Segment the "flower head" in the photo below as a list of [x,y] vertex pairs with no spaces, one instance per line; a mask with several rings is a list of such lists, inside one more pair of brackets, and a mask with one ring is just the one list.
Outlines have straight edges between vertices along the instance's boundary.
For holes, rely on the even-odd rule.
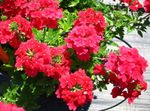
[[10,104],[6,104],[2,102],[0,102],[0,111],[25,111],[23,108],[19,107],[18,107],[14,104],[8,103]]
[[16,57],[16,62],[15,66],[18,68],[23,68],[28,76],[33,77],[37,75],[37,73],[43,71],[42,67],[44,66],[42,65],[48,64],[50,63],[50,59],[51,55],[50,54],[50,50],[48,46],[46,44],[42,43],[39,42],[34,39],[31,39],[26,42],[22,43],[21,44],[18,49],[17,49],[15,53]]
[[144,3],[144,8],[146,12],[150,12],[150,0],[144,0],[143,5]]
[[14,17],[9,20],[3,21],[0,22],[0,43],[5,44],[8,42],[9,42],[12,47],[17,48],[18,48],[19,44],[20,46],[21,41],[26,41],[26,40],[34,37],[32,32],[32,28],[30,24],[30,22],[29,22],[25,19],[19,15],[18,15]]
[[103,64],[96,64],[94,68],[94,74],[99,75],[105,75],[106,73],[105,69]]
[[78,14],[78,18],[75,22],[75,24],[74,22],[75,26],[84,25],[93,25],[95,29],[97,32],[97,34],[103,35],[103,33],[107,24],[103,15],[101,12],[95,11],[91,8],[88,8],[88,9],[84,11],[80,11]]
[[143,8],[142,4],[138,1],[140,0],[121,0],[121,2],[126,3],[127,3],[127,4],[132,11],[138,11],[138,9]]
[[69,58],[69,53],[67,51],[67,47],[65,46],[60,46],[58,47],[54,47],[50,48],[50,50],[51,60],[49,64],[45,64],[43,67],[43,71],[46,76],[51,77],[57,79],[59,79],[62,75],[67,74],[69,73],[70,69],[71,60]]
[[57,24],[57,19],[62,18],[62,9],[59,8],[59,4],[57,0],[33,0],[29,2],[24,5],[24,7],[26,10],[26,16],[29,17],[31,22],[32,26],[37,28],[38,29],[43,29],[44,27],[55,28],[56,28]]
[[85,71],[81,69],[77,70],[79,71],[74,72],[74,73],[69,75],[69,74],[62,76],[59,81],[60,81],[60,84],[58,90],[57,89],[56,94],[58,98],[62,98],[67,104],[68,105],[70,110],[74,110],[75,111],[78,106],[85,105],[86,103],[91,101],[93,97],[93,92],[92,94],[93,87],[92,80],[87,76],[86,75]]
[[131,3],[129,7],[130,9],[134,11],[138,11],[138,9],[143,8],[142,4],[137,0],[135,0],[132,2]]
[[[108,77],[109,82],[113,84],[114,86],[112,93],[113,97],[122,96],[123,96],[126,98],[128,98],[129,103],[133,102],[134,99],[138,97],[141,93],[142,90],[146,90],[146,83],[143,78],[143,73],[145,70],[147,66],[147,61],[141,56],[139,54],[137,50],[138,49],[132,48],[128,48],[123,46],[119,48],[119,54],[114,53],[110,53],[107,59],[107,61],[105,65],[106,67],[110,72],[109,79]],[[137,95],[133,95],[135,94],[135,91]]]
[[0,8],[3,12],[3,14],[9,17],[9,18],[14,17],[17,15],[22,15],[23,17],[24,13],[24,9],[21,7],[26,3],[27,3],[28,0],[3,0],[1,3]]
[[11,32],[9,26],[11,22],[12,21],[9,20],[5,21],[0,21],[0,42],[1,44],[5,44],[9,41],[14,37],[14,33]]
[[98,35],[97,34],[97,33],[93,26],[81,25],[83,26],[75,26],[69,34],[67,38],[66,37],[67,47],[69,48],[73,48],[75,50],[78,57],[80,59],[84,61],[86,61],[90,59],[90,54],[98,52],[100,40],[101,42],[103,39],[103,37]]

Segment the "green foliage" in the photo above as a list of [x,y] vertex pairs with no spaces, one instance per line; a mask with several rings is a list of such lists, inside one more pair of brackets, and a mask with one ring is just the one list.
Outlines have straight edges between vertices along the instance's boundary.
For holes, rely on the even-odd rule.
[[15,86],[12,86],[8,88],[7,89],[7,90],[4,94],[4,95],[0,97],[0,100],[6,102],[7,103],[11,102],[12,103],[16,103],[17,99],[18,94],[19,95],[18,91],[19,87],[18,85],[13,85]]
[[77,11],[71,12],[67,11],[69,10],[64,10],[63,14],[63,18],[59,21],[59,28],[60,28],[62,32],[69,32],[71,30],[74,23],[74,21],[77,17]]
[[96,0],[60,0],[60,7],[64,8],[62,9],[67,9],[68,11],[73,12],[76,10],[83,10],[83,9],[95,6],[96,2]]
[[3,15],[1,16],[1,20],[4,20],[2,21],[7,20],[7,16]]
[[33,78],[29,78],[25,75],[27,74],[21,74],[21,72],[16,71],[16,74],[15,71],[12,80],[11,78],[10,86],[2,93],[4,93],[3,96],[0,97],[0,100],[5,102],[8,103],[10,103],[9,102],[18,104],[18,105],[23,107],[28,111],[33,111],[34,109],[38,109],[40,107],[37,103],[37,101],[39,98],[39,96],[46,94],[48,96],[50,96],[55,91],[55,87],[58,83],[58,82],[50,78],[44,77],[43,76],[39,74],[37,77]]
[[58,26],[56,29],[52,29],[46,28],[42,30],[38,30],[35,28],[32,29],[33,32],[37,40],[44,42],[51,46],[56,46],[63,45],[64,43],[64,37],[66,37],[66,34],[72,29],[74,20],[77,18],[77,11],[73,12],[70,12],[66,10],[65,9],[63,13],[63,17],[60,21],[59,19]]

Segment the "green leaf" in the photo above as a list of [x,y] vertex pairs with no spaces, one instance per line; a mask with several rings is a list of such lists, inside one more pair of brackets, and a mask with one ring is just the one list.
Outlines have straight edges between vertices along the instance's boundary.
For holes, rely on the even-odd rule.
[[4,15],[1,16],[1,20],[4,20],[2,21],[7,20],[8,17]]
[[68,32],[72,27],[76,18],[77,18],[77,12],[76,11],[71,13],[72,12],[70,12],[66,10],[63,12],[64,17],[59,21],[59,26],[58,27],[64,31],[62,32]]
[[140,36],[143,37],[143,35],[142,31],[139,30],[137,31]]
[[67,6],[72,7],[73,7],[77,5],[80,1],[81,0],[74,0]]
[[43,39],[43,30],[38,30],[35,28],[33,28],[32,31],[34,34],[37,40],[42,41]]

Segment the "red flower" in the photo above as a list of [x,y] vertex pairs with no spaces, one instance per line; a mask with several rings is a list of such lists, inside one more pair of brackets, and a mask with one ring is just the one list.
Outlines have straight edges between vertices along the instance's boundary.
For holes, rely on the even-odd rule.
[[20,38],[18,37],[14,37],[9,41],[9,45],[16,49],[18,48],[21,43]]
[[[144,58],[140,56],[137,50],[138,49],[133,48],[129,48],[122,46],[124,47],[120,47],[119,51],[119,55],[117,55],[114,53],[110,53],[108,59],[107,63],[105,64],[107,68],[108,69],[112,71],[117,73],[120,77],[125,75],[127,79],[128,78],[133,78],[131,79],[139,80],[139,82],[142,78],[143,80],[143,73],[145,70],[147,66],[147,62]],[[112,56],[113,54],[115,58],[112,58]]]
[[60,85],[57,91],[56,90],[56,94],[58,98],[62,98],[67,104],[68,105],[70,110],[74,110],[75,111],[78,106],[80,106],[84,105],[88,102],[92,100],[93,96],[92,89],[93,91],[93,84],[91,79],[87,76],[86,75],[85,71],[80,69],[74,73],[70,75],[69,74],[65,75],[60,78]]
[[[143,78],[143,73],[145,70],[147,66],[147,62],[144,58],[140,56],[137,50],[138,49],[132,48],[128,48],[123,46],[119,48],[119,52],[118,56],[116,53],[110,53],[107,59],[107,61],[105,65],[108,70],[110,70],[110,74],[108,80],[111,83],[115,86],[111,93],[113,97],[122,96],[123,96],[126,98],[128,98],[129,103],[133,102],[134,99],[138,97],[141,93],[142,90],[146,90],[146,83]],[[136,95],[134,95],[134,92],[137,92]],[[115,90],[119,90],[119,94],[117,91]]]
[[11,32],[9,26],[11,22],[12,21],[9,20],[5,21],[0,21],[0,42],[1,44],[5,44],[9,41],[14,37],[14,33]]
[[104,70],[104,65],[102,64],[97,64],[96,66],[95,64],[94,70],[94,74],[99,75],[105,75],[106,73],[105,68]]
[[121,96],[122,91],[123,90],[118,87],[114,87],[112,90],[111,94],[113,98],[116,98],[117,96]]
[[74,27],[70,33],[69,34],[67,38],[65,39],[67,43],[67,47],[69,48],[73,48],[75,50],[78,57],[80,59],[84,61],[86,61],[90,59],[90,54],[95,53],[97,52],[99,48],[99,44],[102,39],[103,41],[103,37],[98,35],[97,34],[93,26],[89,25],[91,26],[81,25],[83,26],[78,26]]
[[97,12],[92,9],[93,8],[88,8],[88,9],[84,11],[80,11],[78,14],[79,17],[78,18],[75,22],[75,24],[74,22],[75,26],[84,25],[93,25],[97,32],[97,34],[103,35],[103,33],[107,24],[104,17],[102,13],[97,11]]
[[3,15],[5,15],[9,17],[13,17],[19,14],[24,15],[24,10],[20,7],[23,5],[28,1],[26,0],[3,0],[1,3],[0,8],[3,12]]
[[142,4],[137,0],[135,0],[130,4],[129,8],[134,11],[138,11],[138,9],[142,8]]
[[140,94],[141,96],[141,91],[144,90],[148,89],[147,88],[147,83],[143,81],[141,82],[134,82],[128,85],[128,94],[127,92],[128,96],[127,95],[128,99],[128,103],[132,103]]
[[46,76],[56,78],[54,79],[58,79],[63,75],[69,73],[70,69],[71,60],[69,58],[69,52],[68,54],[66,46],[61,46],[57,47],[54,47],[50,48],[51,59],[50,63],[43,66],[43,71]]
[[141,2],[140,4],[139,0],[121,0],[121,2],[126,3],[128,4],[130,9],[134,11],[138,11],[138,9],[143,8]]
[[8,42],[10,42],[10,45],[15,48],[18,48],[19,44],[20,46],[21,41],[26,41],[28,39],[33,38],[32,29],[31,24],[30,26],[30,22],[29,22],[25,19],[19,15],[15,16],[16,17],[9,19],[11,20],[1,21],[0,24],[0,43],[4,44]]
[[121,2],[128,3],[128,4],[132,3],[133,0],[121,0]]
[[[12,23],[11,21],[10,28],[13,28],[9,30],[13,30],[10,32],[14,32],[14,38],[13,36],[12,40],[9,41],[9,43],[12,47],[17,48],[18,48],[20,44],[22,41],[26,41],[26,40],[34,37],[32,32],[32,28],[30,22],[29,22],[25,19],[19,15],[17,15],[17,16],[11,19]],[[17,29],[12,29],[15,28]]]
[[116,66],[117,68],[116,63],[118,59],[117,55],[115,53],[111,52],[110,54],[109,52],[108,59],[108,60],[105,64],[106,68],[114,72],[116,71]]
[[18,107],[14,104],[9,103],[11,104],[6,104],[2,102],[0,102],[0,111],[25,111],[23,108],[19,107]]
[[150,12],[150,0],[144,0],[144,8],[146,12]]
[[16,62],[15,66],[18,68],[23,68],[28,76],[33,77],[37,75],[37,73],[43,71],[43,65],[48,64],[49,64],[51,59],[50,60],[51,55],[50,54],[50,50],[48,46],[46,44],[42,43],[39,42],[33,39],[31,39],[26,42],[22,43],[21,44],[15,53],[16,57]]
[[43,29],[44,27],[55,28],[56,28],[57,24],[57,19],[62,18],[62,9],[59,9],[59,4],[57,0],[33,0],[27,3],[23,6],[26,10],[26,16],[30,18],[31,24],[35,27],[39,29]]
[[25,36],[26,38],[30,38],[33,37],[32,30],[32,28],[30,22],[29,23],[26,19],[19,15],[15,16],[14,19],[13,17],[11,21],[15,23],[16,23],[17,27],[17,29],[20,33],[19,34],[24,37]]

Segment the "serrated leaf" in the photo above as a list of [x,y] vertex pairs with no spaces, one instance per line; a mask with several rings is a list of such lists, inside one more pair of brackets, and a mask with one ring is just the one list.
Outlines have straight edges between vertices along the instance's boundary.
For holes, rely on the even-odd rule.
[[43,30],[38,30],[35,28],[33,28],[32,31],[34,34],[37,40],[41,41],[42,39],[43,41]]
[[142,38],[143,36],[143,35],[142,31],[138,30],[137,32]]

